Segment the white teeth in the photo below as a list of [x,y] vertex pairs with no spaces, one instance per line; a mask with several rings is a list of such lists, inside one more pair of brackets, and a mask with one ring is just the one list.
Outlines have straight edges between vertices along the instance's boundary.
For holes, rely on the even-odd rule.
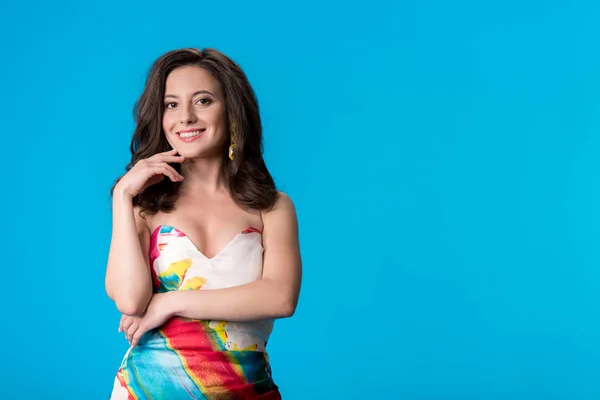
[[195,131],[189,132],[181,132],[179,135],[183,138],[190,138],[198,135],[202,132],[199,130]]

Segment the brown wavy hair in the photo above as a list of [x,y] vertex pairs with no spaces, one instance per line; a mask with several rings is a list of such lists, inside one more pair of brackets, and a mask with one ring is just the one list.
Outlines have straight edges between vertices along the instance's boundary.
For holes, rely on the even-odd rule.
[[[239,65],[218,50],[185,48],[171,51],[158,58],[151,67],[143,92],[134,107],[134,117],[136,125],[130,147],[131,159],[126,168],[126,173],[139,161],[161,152],[169,151],[171,147],[166,139],[162,126],[166,77],[176,68],[186,66],[197,66],[209,71],[221,85],[224,95],[228,124],[235,123],[236,131],[236,144],[233,161],[226,157],[230,140],[223,149],[224,158],[223,171],[233,198],[243,209],[266,210],[272,208],[277,196],[277,192],[274,181],[266,166],[263,157],[262,128],[257,98],[245,74]],[[164,178],[162,181],[147,188],[133,199],[133,204],[140,207],[142,212],[148,214],[172,211],[178,196],[179,183]],[[111,189],[111,195],[122,176],[116,180]],[[180,173],[180,164],[172,163],[173,167]]]

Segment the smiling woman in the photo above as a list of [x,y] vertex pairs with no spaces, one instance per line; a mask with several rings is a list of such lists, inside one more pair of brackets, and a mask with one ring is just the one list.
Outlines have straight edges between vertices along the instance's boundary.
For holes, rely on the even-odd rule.
[[262,132],[257,99],[245,75],[236,63],[215,49],[183,49],[167,53],[154,62],[145,89],[136,105],[136,126],[131,145],[132,159],[113,187],[113,228],[105,282],[107,293],[122,314],[119,327],[131,344],[117,372],[111,399],[177,399],[181,398],[228,399],[280,399],[280,394],[272,375],[266,347],[275,319],[289,317],[294,313],[300,292],[301,262],[295,208],[290,198],[277,190],[262,156]]

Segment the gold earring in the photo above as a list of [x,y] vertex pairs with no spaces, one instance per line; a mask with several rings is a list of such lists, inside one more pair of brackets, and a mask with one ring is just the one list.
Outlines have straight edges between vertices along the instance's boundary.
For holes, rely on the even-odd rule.
[[236,124],[232,123],[231,130],[231,144],[229,148],[229,157],[232,161],[234,159],[234,155],[233,153],[236,146],[235,140],[236,138],[236,134],[235,125]]

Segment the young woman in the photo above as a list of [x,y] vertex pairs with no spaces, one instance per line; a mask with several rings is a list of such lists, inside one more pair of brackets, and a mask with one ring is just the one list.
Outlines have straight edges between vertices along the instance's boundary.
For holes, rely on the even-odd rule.
[[117,373],[111,399],[279,399],[280,395],[271,373],[266,347],[275,319],[289,317],[294,313],[298,299],[301,279],[301,264],[296,213],[291,199],[276,189],[262,156],[262,130],[257,101],[245,74],[235,62],[216,50],[181,49],[165,54],[154,63],[135,109],[136,126],[131,145],[132,158],[124,175],[113,185],[113,227],[105,282],[107,293],[122,314],[119,328],[131,344]]

